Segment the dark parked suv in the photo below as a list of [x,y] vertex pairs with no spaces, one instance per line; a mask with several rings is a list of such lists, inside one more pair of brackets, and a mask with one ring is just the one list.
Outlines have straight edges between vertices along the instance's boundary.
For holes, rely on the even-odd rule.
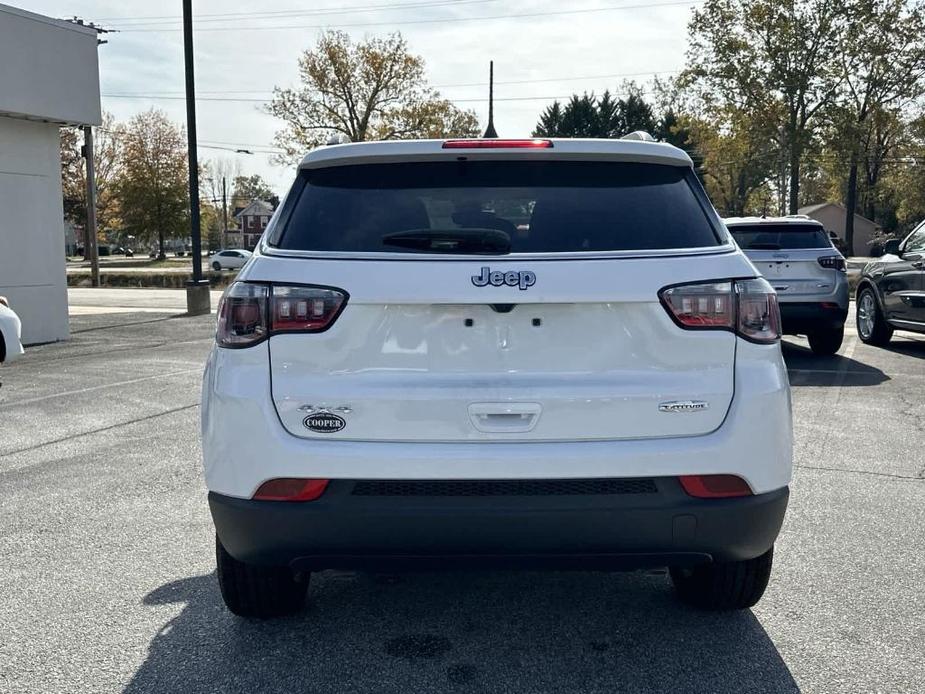
[[885,244],[885,255],[865,266],[857,291],[857,329],[860,339],[868,344],[885,345],[889,342],[895,328],[925,333],[925,220],[902,241],[890,240]]

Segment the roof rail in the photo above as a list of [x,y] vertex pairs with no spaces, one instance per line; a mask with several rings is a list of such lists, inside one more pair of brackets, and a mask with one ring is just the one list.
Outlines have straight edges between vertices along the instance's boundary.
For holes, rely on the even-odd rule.
[[624,135],[619,139],[624,140],[629,140],[649,142],[656,142],[656,139],[648,132],[641,130],[638,130]]

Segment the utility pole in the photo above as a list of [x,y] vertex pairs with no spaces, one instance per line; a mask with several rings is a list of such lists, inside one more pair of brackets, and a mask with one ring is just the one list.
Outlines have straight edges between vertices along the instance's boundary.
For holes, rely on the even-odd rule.
[[83,154],[86,162],[87,220],[85,238],[85,259],[89,258],[91,266],[91,287],[100,287],[98,245],[97,234],[96,194],[93,137],[92,126],[83,126],[84,136]]
[[488,123],[483,138],[498,138],[493,121],[493,61],[490,61],[490,71],[489,94],[489,106]]
[[228,229],[227,212],[226,178],[223,175],[222,180],[222,205],[223,225],[220,242],[220,246],[221,250],[224,250],[225,244],[225,237]]
[[187,282],[187,311],[189,315],[207,314],[211,312],[211,300],[208,280],[203,279],[199,199],[198,164],[195,100],[193,41],[192,20],[192,0],[183,0],[183,26],[188,147],[189,189],[192,249],[192,280]]

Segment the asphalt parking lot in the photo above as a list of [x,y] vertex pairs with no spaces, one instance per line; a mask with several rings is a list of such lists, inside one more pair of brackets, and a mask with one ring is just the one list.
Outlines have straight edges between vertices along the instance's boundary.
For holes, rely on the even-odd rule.
[[793,385],[796,443],[791,505],[777,548],[775,572],[764,600],[752,611],[710,615],[677,604],[664,573],[423,573],[392,576],[333,571],[314,576],[305,613],[296,617],[261,623],[234,619],[222,606],[214,575],[213,535],[200,473],[198,430],[199,377],[211,340],[214,317],[177,317],[172,306],[93,306],[88,298],[72,311],[72,341],[28,349],[26,358],[0,372],[0,692],[923,692],[925,682],[925,337],[900,332],[889,350],[864,346],[851,332],[837,357],[815,358],[801,339],[788,338],[784,349]]

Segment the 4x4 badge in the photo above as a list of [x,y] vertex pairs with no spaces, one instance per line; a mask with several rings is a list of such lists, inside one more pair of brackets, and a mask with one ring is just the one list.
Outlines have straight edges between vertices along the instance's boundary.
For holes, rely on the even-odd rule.
[[476,287],[483,287],[490,284],[497,287],[503,285],[519,287],[520,290],[525,290],[536,283],[536,276],[534,272],[530,271],[491,271],[489,267],[485,266],[481,268],[481,275],[472,275],[471,280]]

